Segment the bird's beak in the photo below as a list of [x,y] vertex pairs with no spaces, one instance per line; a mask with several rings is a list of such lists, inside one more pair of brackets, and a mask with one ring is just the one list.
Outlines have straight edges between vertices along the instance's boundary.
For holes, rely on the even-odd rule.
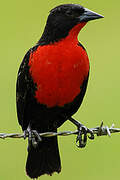
[[103,18],[105,17],[101,15],[90,10],[86,8],[85,9],[85,10],[83,14],[78,18],[80,18],[80,22],[87,22],[91,20],[100,19],[98,18]]

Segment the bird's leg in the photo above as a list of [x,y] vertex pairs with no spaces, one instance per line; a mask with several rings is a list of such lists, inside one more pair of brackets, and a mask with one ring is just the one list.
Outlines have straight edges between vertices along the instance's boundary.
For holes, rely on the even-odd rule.
[[77,121],[71,117],[69,119],[72,123],[76,125],[78,129],[78,135],[76,141],[77,146],[81,148],[85,147],[87,142],[87,135],[89,132],[90,136],[89,138],[91,139],[94,139],[94,135],[92,130],[89,129],[83,125],[78,121]]
[[40,141],[41,143],[42,140],[38,132],[36,131],[38,130],[32,130],[30,124],[27,129],[27,130],[24,131],[24,138],[25,140],[27,136],[28,137],[29,145],[30,147],[32,145],[35,149]]

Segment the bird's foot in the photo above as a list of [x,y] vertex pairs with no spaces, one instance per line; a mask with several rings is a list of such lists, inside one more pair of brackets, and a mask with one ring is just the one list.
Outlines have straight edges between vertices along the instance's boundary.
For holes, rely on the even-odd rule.
[[76,139],[76,145],[81,148],[85,147],[87,142],[87,135],[90,134],[90,136],[88,136],[90,140],[91,138],[93,141],[94,137],[93,131],[83,125],[82,124],[71,117],[69,120],[74,124],[77,126],[78,130],[78,135]]
[[42,140],[38,132],[36,131],[38,130],[33,130],[29,127],[28,126],[27,130],[24,131],[24,138],[25,140],[27,136],[28,137],[29,145],[29,146],[32,145],[35,149],[37,147],[38,143],[42,141]]
[[90,136],[88,136],[90,139],[94,139],[94,135],[92,130],[89,129],[80,123],[78,127],[78,135],[76,139],[76,145],[81,148],[85,147],[87,142],[87,138],[87,134],[90,134]]

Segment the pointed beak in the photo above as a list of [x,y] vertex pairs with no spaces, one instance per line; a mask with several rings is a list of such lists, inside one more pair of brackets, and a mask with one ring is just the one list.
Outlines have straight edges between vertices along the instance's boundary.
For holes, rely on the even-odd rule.
[[87,21],[98,19],[103,18],[105,17],[101,15],[90,10],[86,8],[85,9],[85,10],[83,14],[78,18],[80,18],[80,22],[89,22]]

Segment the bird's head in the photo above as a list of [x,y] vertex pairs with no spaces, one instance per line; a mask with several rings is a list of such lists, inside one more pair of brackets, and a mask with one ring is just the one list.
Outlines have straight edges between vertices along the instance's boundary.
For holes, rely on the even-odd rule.
[[[61,39],[66,37],[69,33],[71,29],[75,26],[79,24],[79,31],[88,21],[97,19],[102,18],[103,18],[103,16],[92,11],[88,9],[83,7],[83,6],[76,4],[64,4],[59,6],[58,6],[51,10],[49,15],[47,21],[44,32],[42,38],[45,38],[50,40],[48,41],[53,42],[58,41]],[[50,39],[48,38],[52,38]]]

